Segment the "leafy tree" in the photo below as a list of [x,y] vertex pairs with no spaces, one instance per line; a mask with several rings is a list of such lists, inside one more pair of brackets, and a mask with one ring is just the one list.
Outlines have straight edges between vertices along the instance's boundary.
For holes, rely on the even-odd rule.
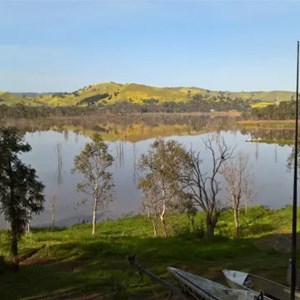
[[37,180],[36,170],[24,164],[17,155],[25,152],[29,152],[31,148],[29,144],[22,141],[15,128],[2,128],[0,131],[0,211],[4,216],[6,220],[10,223],[11,231],[11,254],[18,269],[18,263],[17,259],[18,251],[18,241],[23,233],[28,222],[30,221],[32,213],[38,214],[43,211],[44,196],[43,193],[44,185]]
[[144,191],[144,198],[142,202],[142,207],[152,221],[154,235],[156,235],[157,231],[154,218],[155,219],[158,215],[163,227],[163,232],[164,236],[167,236],[166,216],[170,211],[176,210],[176,207],[180,207],[177,201],[182,201],[180,184],[179,180],[180,174],[188,164],[188,154],[181,144],[173,140],[166,141],[157,138],[151,146],[147,154],[142,155],[139,161],[139,169],[146,173],[139,181],[139,187]]
[[106,170],[112,165],[114,159],[108,152],[108,145],[101,139],[100,135],[95,134],[93,137],[92,142],[86,144],[85,147],[80,154],[75,157],[74,162],[74,167],[73,172],[80,172],[83,176],[83,181],[77,184],[77,190],[85,193],[93,197],[92,228],[92,233],[94,236],[96,227],[97,211],[100,209],[104,210],[108,204],[113,200],[113,188],[114,186],[112,177],[112,173]]

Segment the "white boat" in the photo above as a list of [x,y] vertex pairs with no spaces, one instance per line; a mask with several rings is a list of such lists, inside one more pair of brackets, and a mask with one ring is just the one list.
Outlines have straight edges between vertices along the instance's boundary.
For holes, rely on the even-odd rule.
[[[233,288],[243,288],[249,291],[263,291],[264,295],[272,299],[281,300],[290,300],[290,288],[278,283],[258,276],[243,272],[232,270],[228,270],[226,269],[222,271],[226,278],[229,285]],[[296,300],[300,300],[300,293],[296,291],[295,298]]]
[[171,267],[168,267],[168,271],[175,277],[181,286],[185,294],[192,295],[193,299],[210,300],[269,300],[270,298],[264,296],[264,295],[248,290],[239,289],[239,290],[229,288],[215,282],[199,276],[195,274],[183,271],[179,269]]

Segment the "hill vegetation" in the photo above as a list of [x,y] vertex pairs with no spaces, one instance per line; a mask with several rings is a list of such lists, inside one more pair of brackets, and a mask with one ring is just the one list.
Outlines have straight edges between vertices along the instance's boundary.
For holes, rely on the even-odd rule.
[[259,102],[271,103],[291,100],[293,93],[285,91],[257,92],[241,92],[213,91],[205,89],[193,87],[186,87],[164,88],[150,86],[139,84],[120,84],[112,82],[102,83],[87,86],[71,93],[55,93],[51,94],[47,93],[40,94],[28,93],[18,93],[0,92],[0,103],[7,105],[12,105],[21,104],[33,106],[101,106],[113,106],[124,102],[139,105],[162,105],[166,103],[181,103],[185,104],[189,103],[198,102],[218,103],[222,102],[226,103],[231,102],[242,104],[252,104]]
[[291,101],[289,102],[282,102],[277,104],[277,103],[266,105],[265,105],[264,101],[261,106],[256,105],[249,111],[244,113],[243,117],[247,119],[262,120],[286,120],[293,119],[295,115],[295,106],[296,102],[295,101]]

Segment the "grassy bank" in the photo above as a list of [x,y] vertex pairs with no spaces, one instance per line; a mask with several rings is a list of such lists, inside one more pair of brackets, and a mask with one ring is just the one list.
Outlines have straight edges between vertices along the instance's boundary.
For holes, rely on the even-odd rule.
[[292,145],[294,142],[294,134],[295,120],[246,120],[237,122],[238,127],[242,132],[251,134],[251,138],[250,142],[269,143],[281,145]]
[[243,127],[257,128],[266,129],[294,129],[294,120],[243,120],[245,121],[241,121],[237,122],[237,124]]
[[[175,266],[207,277],[223,283],[221,269],[226,268],[238,269],[251,272],[285,283],[287,265],[289,257],[289,235],[291,220],[291,208],[273,210],[257,207],[242,215],[242,231],[243,237],[239,240],[234,238],[233,218],[231,214],[224,215],[218,225],[216,238],[212,239],[202,238],[202,214],[198,214],[196,218],[196,229],[190,234],[187,216],[182,215],[170,217],[168,221],[170,233],[168,238],[157,237],[153,239],[151,224],[146,218],[139,216],[98,223],[96,236],[91,236],[91,226],[87,224],[51,231],[47,229],[37,229],[22,239],[20,246],[20,255],[26,254],[33,249],[41,248],[37,253],[22,262],[20,273],[14,273],[6,269],[1,275],[0,299],[88,299],[86,297],[96,297],[92,299],[165,299],[168,292],[159,285],[146,278],[141,282],[136,270],[128,264],[126,256],[131,253],[136,253],[139,261],[146,267],[166,279],[173,281],[165,269],[169,266]],[[2,231],[0,235],[1,247],[0,254],[9,260],[8,251],[9,242],[7,232]]]

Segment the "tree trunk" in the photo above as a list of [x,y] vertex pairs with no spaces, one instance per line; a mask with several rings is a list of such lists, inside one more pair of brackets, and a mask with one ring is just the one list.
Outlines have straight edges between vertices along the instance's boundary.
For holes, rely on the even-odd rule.
[[28,222],[26,226],[26,235],[29,235],[31,230],[31,220],[28,220]]
[[94,202],[93,210],[92,225],[92,235],[95,235],[96,226],[96,222],[97,208],[97,200],[95,197]]
[[13,257],[16,257],[18,254],[18,239],[16,234],[12,231],[11,242],[11,253]]
[[217,223],[216,220],[214,220],[212,216],[208,215],[207,217],[206,215],[206,222],[207,236],[210,237],[214,237],[214,233],[216,224]]
[[153,236],[156,237],[157,237],[157,230],[155,221],[152,217],[151,222],[152,220],[153,232]]
[[189,221],[190,233],[194,232],[195,230],[195,219],[193,215],[189,215],[191,216],[187,216],[189,217]]
[[236,234],[239,239],[240,236],[240,227],[239,216],[239,212],[238,208],[234,208],[233,211],[234,209],[234,219],[236,231]]
[[29,235],[31,230],[31,219],[32,213],[33,212],[29,211],[29,218],[27,222],[26,229],[25,231],[26,235]]
[[11,228],[12,231],[11,236],[11,246],[10,248],[12,256],[12,269],[14,272],[19,271],[19,262],[17,257],[18,255],[18,237],[15,231]]
[[164,215],[165,217],[166,206],[167,205],[163,204],[163,209],[161,214],[160,215],[160,219],[163,226],[163,231],[164,237],[167,237],[167,233],[166,224],[165,218]]

